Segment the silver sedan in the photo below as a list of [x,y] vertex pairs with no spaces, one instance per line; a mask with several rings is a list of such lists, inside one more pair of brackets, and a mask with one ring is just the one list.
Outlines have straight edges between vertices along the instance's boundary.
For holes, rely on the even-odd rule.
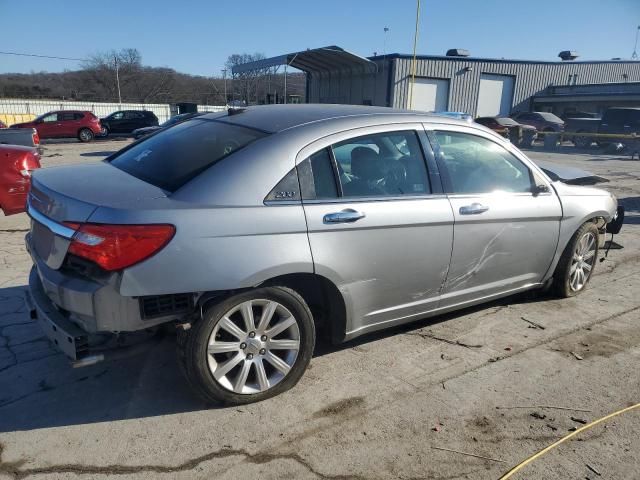
[[[373,107],[313,105],[255,107],[196,117],[131,145],[98,164],[36,170],[27,208],[33,222],[25,243],[35,263],[29,280],[35,315],[47,334],[78,366],[109,359],[104,339],[125,339],[168,325],[177,327],[179,359],[191,387],[208,401],[237,404],[261,400],[290,389],[304,374],[320,332],[338,343],[368,333],[532,289],[550,289],[563,298],[583,292],[591,277],[606,228],[616,216],[617,200],[607,191],[555,182],[508,141],[479,125],[441,116]],[[101,350],[93,347],[101,337]]]

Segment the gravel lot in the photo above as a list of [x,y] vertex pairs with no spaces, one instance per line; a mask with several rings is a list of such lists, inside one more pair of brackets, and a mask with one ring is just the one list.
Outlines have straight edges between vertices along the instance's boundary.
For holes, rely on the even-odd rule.
[[[589,289],[577,298],[560,300],[530,295],[522,295],[363,338],[339,347],[320,346],[306,375],[294,390],[268,401],[239,408],[208,409],[191,395],[176,366],[173,340],[170,335],[142,354],[81,369],[71,369],[63,356],[52,349],[24,310],[23,294],[31,263],[22,245],[28,222],[25,214],[0,219],[0,478],[196,478],[407,479],[496,478],[535,452],[567,434],[570,429],[640,401],[640,162],[618,154],[602,154],[595,150],[578,153],[569,146],[554,153],[531,150],[530,157],[584,168],[609,179],[609,187],[629,211],[622,234],[615,238],[625,248],[613,251],[598,267]],[[592,428],[533,462],[514,478],[526,479],[574,478],[640,478],[640,410],[635,410]],[[126,138],[85,144],[59,143],[46,145],[43,167],[97,161],[126,144]],[[484,459],[436,449],[436,447],[492,458]]]

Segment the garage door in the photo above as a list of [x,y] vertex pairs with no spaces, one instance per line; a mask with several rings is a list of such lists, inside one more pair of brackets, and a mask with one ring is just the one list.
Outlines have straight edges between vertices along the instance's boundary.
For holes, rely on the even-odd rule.
[[448,108],[449,86],[449,80],[444,79],[422,78],[416,78],[413,88],[413,94],[412,109],[430,112],[437,111],[446,111]]
[[514,78],[510,76],[487,74],[481,74],[477,110],[476,116],[481,117],[487,116],[506,115],[510,113],[513,97]]

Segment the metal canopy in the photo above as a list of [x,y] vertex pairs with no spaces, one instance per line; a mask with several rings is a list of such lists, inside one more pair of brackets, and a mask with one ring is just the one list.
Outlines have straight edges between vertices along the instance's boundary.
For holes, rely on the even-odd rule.
[[363,70],[372,72],[376,70],[376,64],[367,59],[346,51],[339,47],[335,46],[329,46],[321,48],[307,50],[278,56],[238,65],[232,68],[232,73],[237,74],[250,71],[261,70],[281,65],[290,66],[309,73],[315,73],[344,70],[350,70],[356,68],[362,68]]

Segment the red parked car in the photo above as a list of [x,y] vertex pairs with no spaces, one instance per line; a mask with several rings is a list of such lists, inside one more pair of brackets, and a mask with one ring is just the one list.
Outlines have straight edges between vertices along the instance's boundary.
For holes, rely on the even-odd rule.
[[4,123],[1,119],[0,121],[0,129],[8,128],[7,127],[6,123],[5,125]]
[[11,128],[35,128],[41,138],[71,138],[76,137],[83,142],[88,142],[93,140],[95,136],[101,132],[101,126],[99,118],[89,111],[81,111],[66,110],[62,111],[53,111],[40,116],[30,122],[21,123],[12,125]]
[[0,145],[0,207],[6,216],[24,212],[27,198],[31,182],[31,172],[40,167],[40,155],[36,148],[13,145]]

